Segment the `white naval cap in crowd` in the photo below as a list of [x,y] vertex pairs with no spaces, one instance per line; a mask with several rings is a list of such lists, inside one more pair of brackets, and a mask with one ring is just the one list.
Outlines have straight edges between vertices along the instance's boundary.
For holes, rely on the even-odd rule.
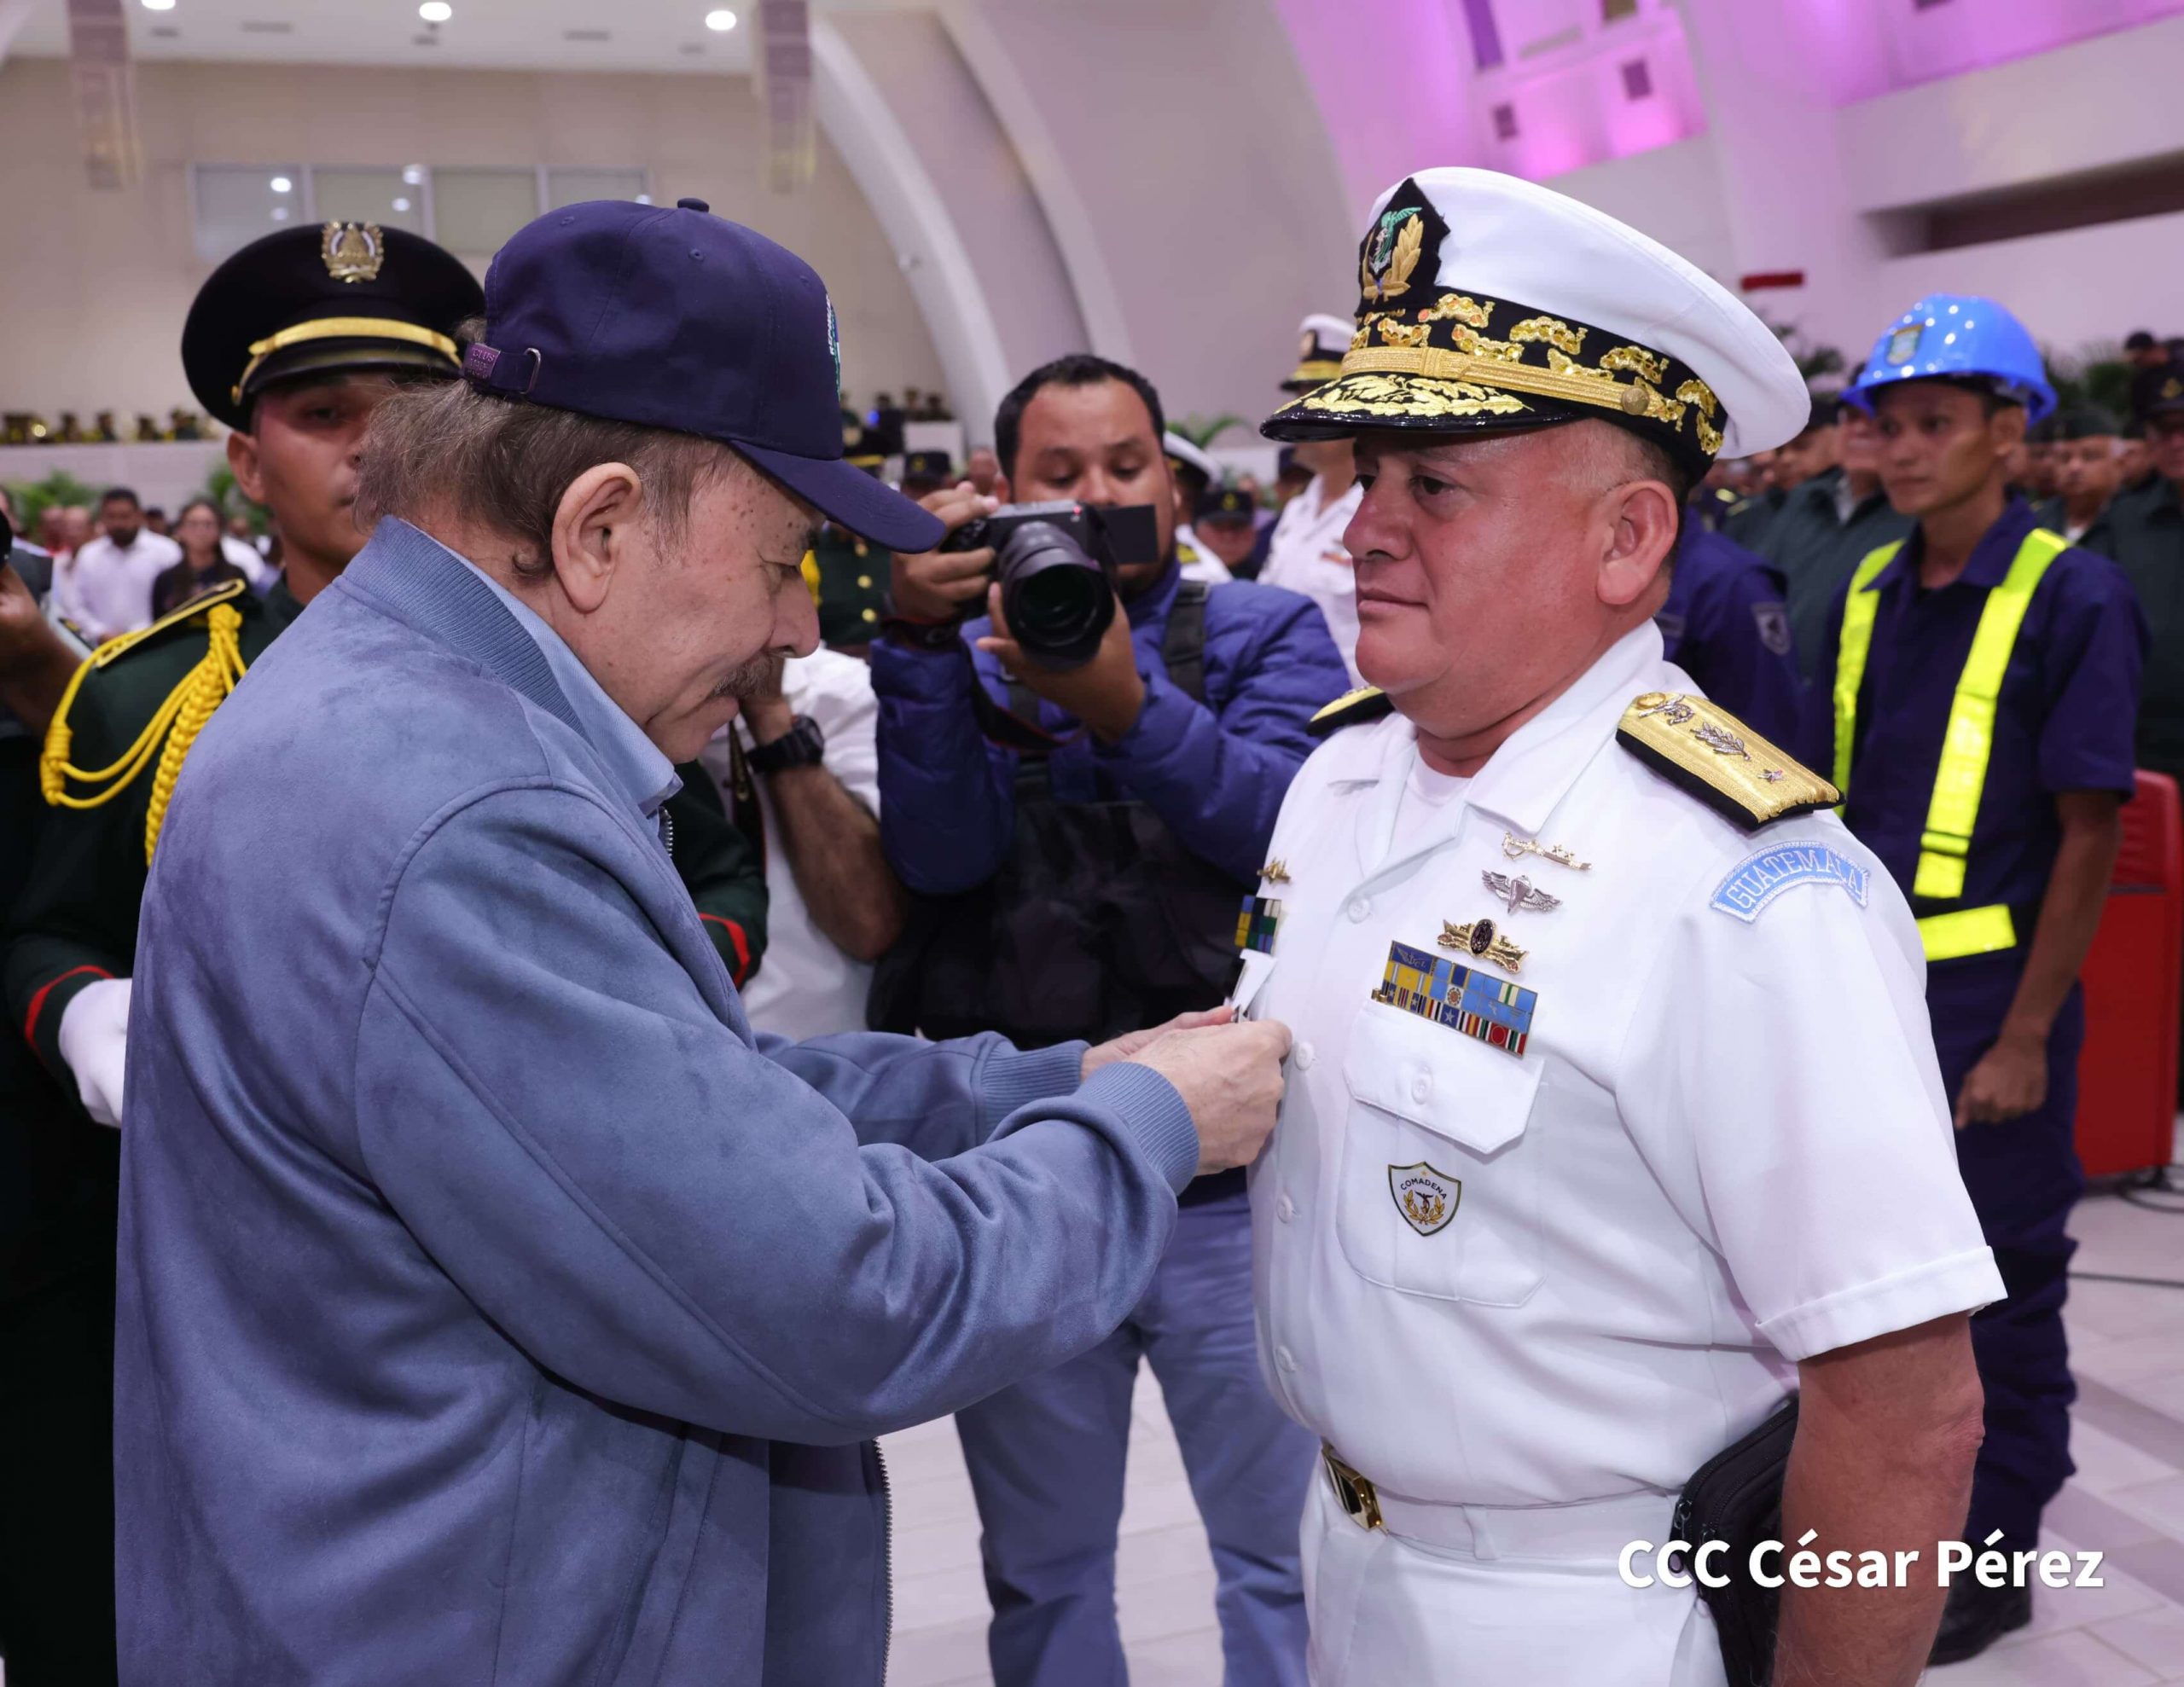
[[1224,478],[1221,466],[1203,449],[1179,433],[1170,430],[1163,433],[1163,451],[1168,458],[1194,469],[1204,477],[1208,484],[1218,486]]
[[1532,426],[1590,415],[1616,421],[1660,443],[1694,472],[1720,454],[1740,457],[1787,442],[1808,424],[1811,401],[1799,370],[1775,333],[1731,292],[1665,246],[1591,206],[1530,182],[1485,169],[1448,167],[1417,171],[1381,195],[1372,209],[1360,247],[1356,316],[1337,373],[1276,413],[1262,431],[1278,440],[1322,438],[1382,428],[1449,432]]
[[1333,314],[1317,313],[1304,316],[1300,325],[1299,363],[1282,384],[1284,391],[1301,392],[1337,378],[1341,361],[1350,345],[1353,329],[1350,320]]

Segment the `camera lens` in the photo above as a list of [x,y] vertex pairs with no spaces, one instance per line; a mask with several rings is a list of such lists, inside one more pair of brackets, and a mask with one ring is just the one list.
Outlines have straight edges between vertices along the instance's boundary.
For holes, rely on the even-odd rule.
[[1030,522],[1016,529],[996,555],[996,571],[1002,589],[1002,610],[1011,631],[1028,658],[1049,670],[1065,670],[1083,665],[1091,658],[1114,617],[1114,594],[1104,571],[1060,527],[1044,522]]

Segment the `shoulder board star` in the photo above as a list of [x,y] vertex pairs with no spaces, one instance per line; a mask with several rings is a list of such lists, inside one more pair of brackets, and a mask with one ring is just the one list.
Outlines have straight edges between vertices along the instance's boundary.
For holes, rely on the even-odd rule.
[[1810,771],[1718,706],[1695,694],[1651,692],[1639,696],[1627,708],[1618,728],[1618,741],[1656,772],[1749,832],[1770,822],[1840,803],[1842,795],[1833,784]]
[[212,608],[241,596],[248,589],[245,581],[230,580],[135,631],[121,635],[100,645],[89,659],[95,667],[103,668],[122,656],[171,629],[189,624],[209,612]]
[[1321,709],[1308,723],[1308,732],[1314,737],[1323,737],[1345,727],[1381,718],[1393,710],[1392,702],[1378,687],[1366,686],[1354,689]]

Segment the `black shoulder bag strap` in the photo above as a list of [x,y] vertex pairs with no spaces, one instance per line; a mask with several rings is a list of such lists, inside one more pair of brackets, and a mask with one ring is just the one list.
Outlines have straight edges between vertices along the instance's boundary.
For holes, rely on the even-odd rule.
[[1180,582],[1165,626],[1162,652],[1163,661],[1170,681],[1197,703],[1205,704],[1205,606],[1210,587],[1203,581],[1186,579]]

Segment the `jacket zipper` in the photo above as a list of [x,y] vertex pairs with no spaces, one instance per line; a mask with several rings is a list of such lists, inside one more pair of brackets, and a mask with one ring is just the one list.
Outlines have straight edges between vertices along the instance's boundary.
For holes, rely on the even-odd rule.
[[884,1684],[892,1653],[892,1635],[894,1603],[892,1562],[892,1491],[883,1451],[876,1439],[871,1443],[879,1478],[883,1517],[883,1568],[885,1593],[883,1612],[882,1655],[882,1680]]

